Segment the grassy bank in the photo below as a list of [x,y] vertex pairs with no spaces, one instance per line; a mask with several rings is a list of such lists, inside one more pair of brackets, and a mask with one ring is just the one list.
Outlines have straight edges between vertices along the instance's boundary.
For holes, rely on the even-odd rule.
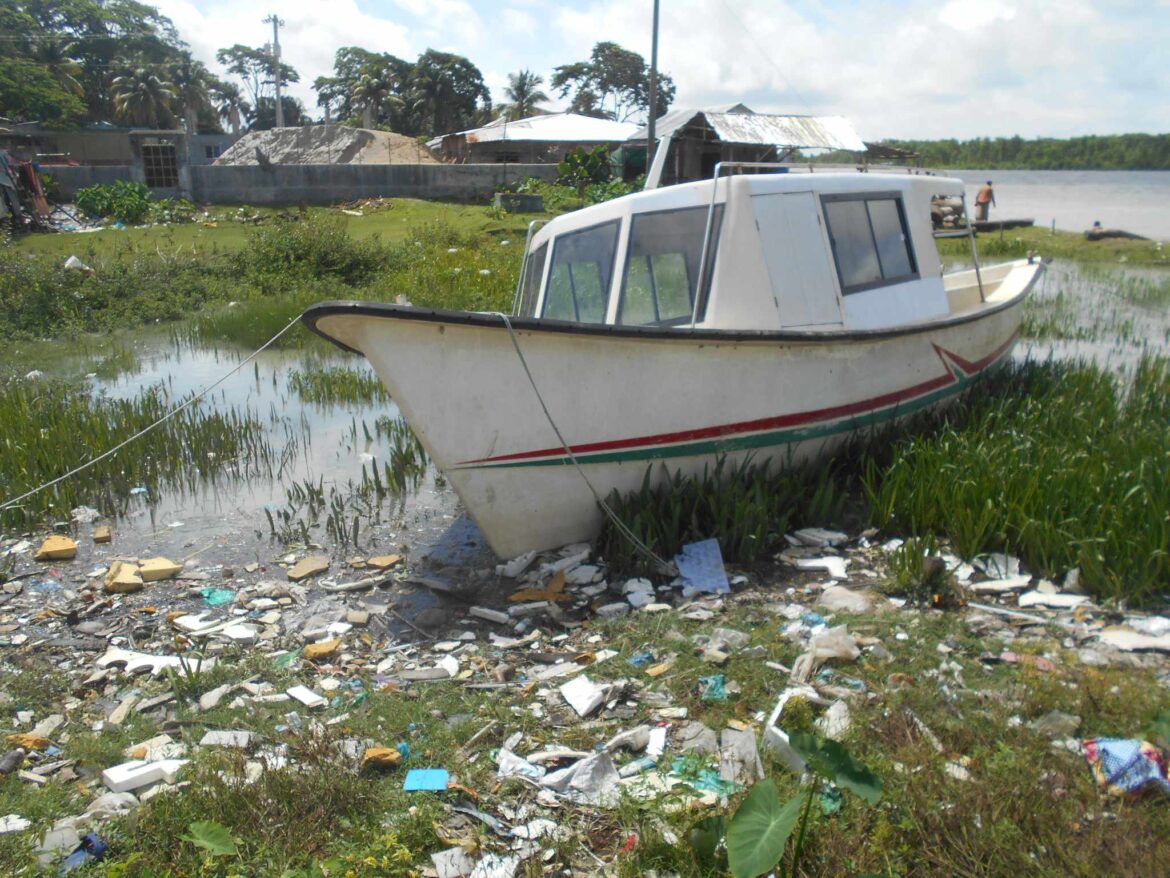
[[[0,250],[0,330],[10,339],[48,338],[88,332],[105,332],[162,322],[191,321],[182,331],[202,340],[227,340],[254,347],[269,338],[310,304],[330,299],[408,300],[425,306],[509,309],[522,252],[526,218],[496,218],[483,208],[417,203],[401,217],[392,208],[383,210],[358,229],[359,220],[334,211],[316,210],[302,216],[272,217],[260,225],[231,230],[241,236],[236,247],[173,245],[168,236],[213,233],[183,225],[142,231],[153,239],[93,245],[89,236],[68,235],[29,237]],[[63,252],[72,251],[95,270],[92,276],[63,268]],[[56,252],[35,252],[40,241],[61,248]],[[285,343],[304,343],[308,334],[296,332]],[[394,233],[384,238],[379,229],[391,227]],[[70,248],[88,244],[80,253]]]
[[[976,242],[978,252],[983,262],[1022,258],[1033,252],[1044,257],[1090,264],[1105,263],[1170,267],[1170,247],[1159,242],[1118,239],[1087,241],[1081,233],[1035,227],[977,234]],[[939,252],[944,261],[970,261],[970,246],[966,238],[945,238],[936,240]]]

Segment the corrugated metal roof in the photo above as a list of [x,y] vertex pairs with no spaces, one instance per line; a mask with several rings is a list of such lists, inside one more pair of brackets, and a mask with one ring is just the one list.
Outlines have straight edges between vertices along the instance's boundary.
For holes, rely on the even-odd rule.
[[[506,122],[501,118],[481,128],[458,132],[466,137],[468,143],[501,142],[533,142],[610,143],[626,141],[639,127],[632,123],[601,119],[570,113],[559,113],[535,116],[519,120]],[[427,144],[437,145],[444,139],[440,136]]]
[[[803,116],[755,113],[725,113],[694,109],[674,111],[663,116],[656,122],[656,136],[664,137],[686,126],[698,117],[702,117],[721,141],[727,143],[777,146],[791,148],[826,148],[865,152],[865,144],[847,120],[840,116]],[[635,140],[647,138],[647,131],[644,126],[630,138]]]

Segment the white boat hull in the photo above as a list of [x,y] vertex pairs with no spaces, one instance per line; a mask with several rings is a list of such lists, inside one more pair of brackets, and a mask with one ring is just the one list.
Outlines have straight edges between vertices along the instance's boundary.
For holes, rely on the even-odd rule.
[[[514,320],[514,336],[551,416],[598,494],[638,490],[650,466],[655,485],[675,471],[697,475],[722,455],[734,463],[750,455],[754,461],[801,462],[858,432],[947,402],[1009,356],[1018,332],[1021,304],[1041,268],[1020,263],[1012,267],[993,298],[965,314],[891,331],[751,333],[621,329],[571,326],[550,321]],[[303,318],[319,334],[366,356],[438,468],[445,474],[496,553],[504,558],[595,538],[604,516],[546,417],[502,317],[350,302],[315,305]]]

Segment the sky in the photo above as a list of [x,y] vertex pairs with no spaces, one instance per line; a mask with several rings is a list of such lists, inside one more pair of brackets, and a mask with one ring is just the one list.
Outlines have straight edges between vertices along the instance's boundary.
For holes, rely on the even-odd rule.
[[[1020,136],[1026,137],[1170,131],[1170,64],[1164,63],[1170,39],[1170,0],[893,0],[781,2],[777,0],[661,0],[660,69],[672,75],[678,88],[674,107],[706,107],[741,102],[760,112],[847,116],[864,139]],[[465,55],[480,68],[496,102],[503,100],[508,74],[527,67],[548,79],[555,66],[587,59],[594,43],[610,39],[649,58],[653,0],[206,0],[152,0],[175,23],[197,58],[222,75],[214,51],[238,42],[258,47],[271,39],[271,27],[261,21],[272,11],[282,16],[282,58],[298,70],[302,79],[290,91],[317,114],[313,78],[331,73],[335,49],[350,44],[412,60],[428,48]]]

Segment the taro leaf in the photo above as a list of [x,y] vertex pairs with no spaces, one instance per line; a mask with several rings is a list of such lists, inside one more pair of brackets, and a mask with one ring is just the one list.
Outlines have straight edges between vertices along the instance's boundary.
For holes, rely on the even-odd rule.
[[780,861],[789,838],[799,818],[805,795],[799,794],[782,806],[773,780],[764,780],[756,785],[744,800],[728,825],[726,840],[729,865],[734,878],[753,878],[770,870]]
[[881,782],[867,767],[853,759],[839,742],[831,740],[820,740],[813,734],[794,732],[789,734],[789,745],[806,761],[813,772],[854,793],[873,805],[881,799]]
[[697,862],[704,867],[710,869],[716,866],[718,848],[726,833],[726,823],[724,815],[717,815],[700,821],[693,826],[689,832],[688,837],[689,844]]
[[181,836],[181,838],[208,852],[212,856],[232,856],[237,854],[237,849],[228,829],[215,821],[199,821],[190,823],[188,829],[190,834]]

